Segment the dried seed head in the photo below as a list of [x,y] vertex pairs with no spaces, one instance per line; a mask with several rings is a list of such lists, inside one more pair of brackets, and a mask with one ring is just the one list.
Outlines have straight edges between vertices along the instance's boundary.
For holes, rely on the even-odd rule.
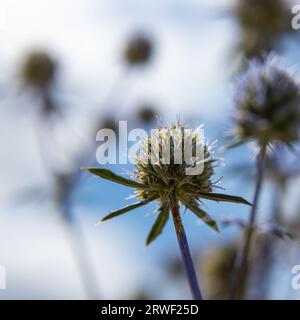
[[153,47],[151,42],[149,38],[144,35],[138,35],[129,40],[124,52],[124,57],[126,61],[129,65],[141,65],[147,63],[151,57],[153,52]]
[[[135,179],[145,187],[136,189],[136,194],[138,198],[146,199],[154,197],[158,197],[164,202],[171,202],[172,198],[198,200],[201,192],[208,193],[212,191],[213,183],[211,180],[217,160],[212,154],[209,147],[203,144],[199,131],[184,130],[182,125],[178,124],[168,128],[163,128],[159,129],[158,134],[154,135],[144,141],[141,148],[141,156],[136,159]],[[192,155],[190,159],[185,159],[184,152],[184,144],[187,140],[192,141]],[[200,174],[187,175],[187,169],[201,163],[203,164],[203,169]],[[164,150],[168,150],[169,147],[170,155],[169,161],[162,157]],[[179,158],[183,159],[181,163],[177,162]],[[154,157],[158,162],[153,163]],[[196,154],[196,150],[201,151]]]
[[244,0],[242,1],[238,0],[236,2],[234,10],[241,26],[246,30],[259,30],[263,33],[274,34],[287,31],[291,29],[290,21],[292,16],[290,7],[287,0]]
[[52,58],[46,53],[41,51],[34,51],[29,54],[26,58],[23,64],[22,69],[22,79],[24,84],[40,89],[47,87],[53,80],[55,76],[56,68],[56,64]]
[[299,85],[287,69],[281,66],[279,59],[273,56],[270,56],[263,61],[254,59],[250,61],[247,69],[238,82],[237,87],[235,101],[238,111],[236,118],[237,129],[235,133],[241,140],[254,139],[262,145],[278,141],[279,142],[291,143],[297,140],[299,136],[300,112],[300,89]]
[[291,9],[291,5],[285,0],[236,0],[234,8],[234,12],[240,26],[242,33],[242,41],[241,46],[247,57],[252,57],[259,56],[264,52],[273,50],[279,37],[286,33],[293,31],[291,24],[292,16]]

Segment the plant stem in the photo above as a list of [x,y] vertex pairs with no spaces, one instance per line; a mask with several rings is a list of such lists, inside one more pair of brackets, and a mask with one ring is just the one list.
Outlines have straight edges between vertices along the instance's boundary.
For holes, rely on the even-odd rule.
[[[260,240],[259,246],[257,246],[258,254],[257,268],[255,280],[256,280],[257,288],[254,293],[255,293],[254,298],[260,300],[268,298],[268,293],[272,277],[273,277],[274,261],[275,254],[278,247],[278,239],[272,235],[267,235]],[[272,223],[280,225],[282,224],[282,204],[284,199],[285,191],[285,187],[281,183],[275,182],[275,191],[273,197],[273,202],[272,215],[271,219]]]
[[77,268],[78,273],[81,284],[84,291],[85,298],[89,300],[100,299],[96,280],[98,279],[94,275],[94,271],[90,262],[88,255],[87,249],[84,243],[83,235],[78,231],[80,230],[75,230],[75,226],[73,222],[68,218],[64,212],[62,212],[63,225],[65,233],[69,241],[70,250]]
[[171,209],[174,224],[180,249],[183,261],[187,275],[190,288],[194,300],[202,300],[202,297],[198,282],[197,277],[192,259],[190,251],[185,232],[180,215],[178,202],[176,201],[175,205]]
[[245,228],[243,240],[241,249],[238,251],[233,271],[233,277],[232,282],[230,287],[229,298],[232,300],[237,298],[238,293],[239,289],[246,289],[246,284],[247,274],[249,270],[249,256],[253,234],[255,222],[256,220],[259,197],[263,181],[266,157],[266,144],[261,149],[257,159],[257,174],[256,185],[253,202],[247,226]]

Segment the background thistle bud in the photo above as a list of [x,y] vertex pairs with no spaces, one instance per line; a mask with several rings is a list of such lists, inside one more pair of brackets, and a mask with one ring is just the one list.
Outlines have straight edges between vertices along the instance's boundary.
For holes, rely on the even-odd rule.
[[153,51],[153,47],[152,43],[150,39],[144,35],[140,34],[135,36],[129,40],[124,52],[124,57],[128,65],[141,65],[147,63],[150,59],[152,55]]
[[[228,299],[228,288],[230,284],[231,277],[234,270],[234,262],[236,257],[237,251],[237,244],[228,244],[220,247],[216,247],[212,249],[203,257],[201,257],[199,267],[201,275],[202,274],[204,286],[204,289],[210,299]],[[245,288],[239,287],[238,293],[238,297],[241,299],[244,295]]]
[[240,140],[254,139],[261,145],[265,145],[276,141],[288,143],[291,143],[297,140],[299,135],[300,113],[300,86],[289,72],[281,66],[278,59],[274,56],[270,56],[263,61],[259,60],[255,60],[250,61],[247,69],[240,79],[237,85],[237,93],[235,101],[238,111],[236,118],[237,129],[236,133]]
[[259,30],[263,32],[271,34],[274,33],[278,33],[290,30],[291,28],[290,22],[292,14],[291,13],[290,6],[288,5],[288,1],[282,0],[237,0],[235,6],[235,12],[238,18],[239,22],[245,30]]
[[47,87],[53,80],[55,76],[56,68],[56,64],[52,58],[45,52],[41,51],[34,51],[29,54],[25,59],[22,68],[21,72],[22,79],[25,85],[31,86],[39,89],[43,89]]
[[293,31],[291,24],[292,17],[291,6],[286,0],[236,0],[234,8],[234,12],[241,29],[242,33],[241,49],[242,49],[247,57],[252,57],[259,56],[264,52],[269,52],[276,47],[276,42],[282,35]]
[[149,124],[153,122],[156,119],[157,113],[156,109],[151,105],[149,104],[142,104],[139,108],[137,115],[138,116],[138,120],[142,122],[144,124]]

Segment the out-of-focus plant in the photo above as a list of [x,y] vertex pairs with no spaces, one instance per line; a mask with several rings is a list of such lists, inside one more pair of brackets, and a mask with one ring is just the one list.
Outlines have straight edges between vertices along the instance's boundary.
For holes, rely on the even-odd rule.
[[281,142],[287,144],[291,144],[297,141],[299,137],[299,122],[300,118],[299,105],[300,99],[299,86],[292,73],[281,65],[279,58],[271,55],[261,62],[255,59],[250,61],[247,69],[237,83],[235,102],[237,108],[237,112],[235,117],[236,127],[234,134],[240,142],[255,140],[259,146],[265,146],[277,142]]
[[[210,249],[206,255],[200,257],[199,264],[200,268],[200,273],[202,276],[205,291],[210,299],[227,299],[228,295],[228,290],[233,270],[235,260],[237,252],[237,244],[228,244],[223,246],[217,247]],[[240,298],[244,296],[244,288],[240,287],[239,286],[237,296]]]
[[[290,184],[293,180],[299,177],[300,173],[300,167],[293,154],[289,158],[290,153],[284,145],[275,145],[272,154],[268,155],[266,163],[266,169],[267,177],[272,184],[273,188],[273,198],[270,217],[271,227],[273,224],[273,234],[278,237],[267,236],[261,239],[261,241],[256,241],[255,246],[258,252],[258,261],[256,271],[257,277],[260,284],[260,289],[256,291],[255,298],[265,298],[267,295],[271,277],[274,266],[276,252],[280,252],[280,244],[277,237],[285,239],[289,237],[293,239],[297,238],[296,231],[297,231],[294,225],[288,225],[286,217],[284,207],[287,191]],[[285,234],[280,233],[284,229]]]
[[[98,116],[96,116],[93,122],[91,131],[95,136],[99,129],[105,128],[114,130],[115,133],[118,128],[119,114],[123,106],[120,102],[115,105],[119,108],[117,110],[113,107],[108,107],[117,95],[123,81],[128,83],[128,73],[138,67],[140,69],[147,66],[153,56],[154,48],[154,43],[150,36],[147,35],[146,32],[137,32],[132,37],[131,35],[122,49],[122,55],[123,63],[125,67],[122,71],[124,73],[113,85],[106,96],[101,103],[100,112]],[[157,114],[156,110],[150,105],[143,105],[138,106],[138,110],[133,113],[127,114],[127,119],[132,120],[144,125],[148,125],[153,122]],[[94,157],[95,146],[94,145],[88,150],[84,150],[77,160],[77,169],[84,163],[90,162]],[[79,181],[82,173],[81,169],[76,171],[76,179],[73,179],[74,184]],[[124,80],[123,75],[127,76],[125,81]]]
[[57,113],[59,111],[57,106],[54,102],[51,90],[52,90],[56,80],[57,76],[58,66],[56,61],[45,51],[37,50],[33,50],[27,54],[23,62],[21,69],[21,77],[22,83],[25,88],[30,88],[36,93],[38,97],[42,99],[42,103],[41,114],[47,118],[51,114]]
[[149,37],[146,34],[142,33],[137,33],[137,34],[131,37],[128,42],[124,50],[124,59],[127,64],[132,67],[136,66],[140,66],[144,65],[149,62],[149,61],[152,57],[153,53],[153,46],[152,42]]
[[172,277],[175,279],[179,277],[184,274],[184,270],[180,256],[176,256],[178,255],[170,257],[167,261],[166,266],[167,271],[170,275]]
[[139,120],[142,124],[147,125],[153,123],[156,118],[158,115],[158,113],[156,109],[150,104],[141,104],[137,113],[138,122]]
[[141,290],[137,291],[134,295],[129,298],[132,300],[152,300],[156,299],[154,298],[150,295],[144,290]]
[[239,50],[248,58],[260,57],[265,54],[277,49],[282,39],[285,35],[290,34],[295,31],[291,28],[292,14],[291,9],[292,5],[291,1],[283,0],[236,0],[233,8],[233,12],[239,26],[241,34],[241,38],[239,46]]
[[300,111],[300,88],[292,73],[281,65],[280,60],[276,57],[271,55],[262,60],[251,60],[246,70],[237,84],[237,94],[235,100],[237,111],[235,118],[236,128],[234,132],[236,139],[235,143],[236,145],[249,141],[255,141],[258,145],[260,150],[257,159],[257,177],[253,203],[248,222],[244,235],[243,245],[237,256],[236,263],[236,271],[233,278],[230,297],[235,299],[238,286],[245,282],[248,266],[247,262],[251,245],[252,235],[257,213],[258,202],[265,170],[267,148],[275,143],[281,143],[287,145],[291,145],[297,141],[299,137]]
[[[214,174],[214,170],[218,160],[213,154],[210,147],[202,143],[198,131],[191,132],[190,130],[186,131],[182,125],[178,123],[170,128],[160,128],[159,133],[148,138],[143,141],[140,156],[136,157],[135,170],[133,180],[119,176],[106,169],[98,168],[87,168],[86,170],[100,177],[135,189],[135,195],[140,201],[136,203],[117,210],[102,218],[101,221],[105,221],[130,211],[148,204],[153,201],[159,201],[158,216],[148,236],[146,243],[148,245],[160,235],[168,220],[170,211],[171,211],[182,257],[187,274],[192,295],[194,299],[202,299],[202,295],[198,283],[185,232],[181,219],[179,208],[179,202],[192,212],[205,223],[217,232],[218,230],[216,222],[199,206],[199,202],[205,199],[216,201],[220,201],[240,203],[249,205],[249,202],[240,197],[216,193],[212,192],[215,186],[212,178]],[[192,147],[193,153],[188,160],[184,158],[184,151],[182,147],[185,141],[192,141]],[[192,168],[199,163],[203,163],[203,169],[201,173],[187,175],[186,170]],[[162,155],[162,150],[168,150],[168,147],[170,152],[169,163]],[[176,155],[179,151],[181,155],[181,164],[177,164]],[[203,150],[204,157],[195,154],[195,150]],[[158,160],[153,165],[153,157]]]
[[70,197],[76,175],[72,170],[65,172],[59,170],[59,163],[53,164],[51,151],[47,144],[49,137],[52,133],[53,126],[44,126],[54,119],[53,125],[60,118],[56,117],[52,118],[53,115],[58,115],[60,111],[58,105],[55,101],[54,95],[56,87],[58,68],[57,62],[45,51],[35,50],[28,53],[23,62],[20,74],[22,83],[25,90],[32,90],[37,97],[41,105],[39,123],[41,130],[37,134],[39,145],[38,145],[43,163],[46,169],[51,176],[54,187],[51,195],[51,199],[57,206],[62,219],[62,223],[70,243],[70,247],[79,272],[83,287],[86,292],[87,297],[94,298],[99,294],[94,284],[95,279],[92,275],[93,271],[89,261],[87,251],[81,231],[76,224],[70,209]]
[[[82,170],[78,168],[85,162],[93,163],[95,146],[83,146],[71,160],[71,166],[66,170],[62,170],[59,162],[52,159],[53,153],[60,151],[46,144],[50,141],[49,137],[53,132],[55,125],[59,124],[59,116],[61,111],[61,106],[57,103],[55,95],[58,88],[59,72],[59,64],[47,51],[39,50],[33,50],[28,53],[24,59],[19,73],[23,88],[27,91],[33,93],[35,98],[34,102],[40,106],[39,113],[39,125],[40,129],[37,133],[41,158],[46,169],[51,176],[54,186],[51,193],[51,198],[58,207],[71,242],[71,248],[79,268],[83,284],[85,287],[87,295],[91,298],[98,296],[98,291],[95,285],[95,279],[92,268],[89,264],[88,251],[84,246],[84,238],[80,236],[80,230],[75,222],[74,217],[71,211],[71,198],[73,190],[80,180]],[[125,70],[129,70],[143,67],[149,62],[153,55],[153,41],[143,33],[139,33],[135,36],[130,38],[122,53]],[[106,109],[113,99],[112,97],[117,95],[119,88],[114,86],[112,91],[104,101],[100,111],[97,116],[91,117],[93,121],[91,133],[94,134],[101,128],[112,128],[116,131],[117,125],[115,114],[109,115]],[[145,125],[150,123],[155,116],[155,110],[150,108],[142,108],[133,115],[129,114],[131,118]],[[51,139],[53,145],[57,143]]]
[[[291,244],[298,239],[297,238],[296,228],[286,227],[272,221],[266,221],[264,222],[258,222],[253,226],[252,243],[252,249],[248,258],[248,270],[251,269],[251,274],[247,272],[245,282],[241,281],[239,284],[243,286],[242,295],[241,294],[241,287],[238,286],[236,298],[242,298],[247,297],[251,292],[250,299],[266,299],[268,296],[268,290],[270,285],[270,281],[273,275],[273,265],[276,259],[276,251],[282,243],[287,243]],[[229,219],[218,220],[218,223],[224,227],[233,226],[237,226],[243,230],[247,227],[247,223],[241,219]],[[278,254],[280,251],[280,261],[287,252],[282,253],[279,249]],[[233,268],[231,276],[232,277],[235,270]],[[278,240],[282,241],[280,244]]]
[[25,85],[29,85],[36,89],[39,88],[44,89],[48,87],[52,83],[54,79],[57,67],[52,57],[49,56],[46,52],[42,51],[34,51],[29,53],[24,62],[22,70],[22,79]]
[[[113,102],[121,89],[126,84],[127,87],[126,92],[128,93],[132,85],[129,80],[134,71],[143,69],[148,65],[153,58],[154,54],[154,48],[155,48],[153,39],[145,32],[140,31],[130,35],[122,49],[121,56],[124,68],[122,68],[120,75],[113,84],[107,95],[101,103],[101,110],[106,110],[106,115],[95,122],[96,126],[96,130],[99,130],[99,125],[101,128],[105,128],[107,123],[111,126],[106,127],[109,128],[114,128],[116,123],[119,119],[119,115],[123,107],[123,102]],[[151,107],[151,105],[141,105],[135,113],[127,115],[129,119],[133,119],[140,123],[147,125],[151,123],[157,114],[156,110]],[[123,96],[122,101],[125,100]]]

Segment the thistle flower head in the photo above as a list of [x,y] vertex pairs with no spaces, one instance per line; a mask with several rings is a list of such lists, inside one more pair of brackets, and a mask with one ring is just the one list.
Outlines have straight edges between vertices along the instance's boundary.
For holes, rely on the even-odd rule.
[[[208,193],[212,191],[213,187],[212,177],[214,173],[214,168],[219,161],[213,154],[210,147],[201,142],[200,131],[185,130],[182,125],[178,124],[168,128],[163,128],[159,129],[158,134],[154,135],[144,140],[141,150],[142,156],[137,157],[136,162],[136,168],[134,176],[138,182],[142,184],[143,188],[137,190],[136,194],[138,198],[146,199],[150,197],[158,197],[163,201],[168,201],[170,206],[172,198],[179,199],[192,199],[196,201],[200,199],[201,192]],[[188,163],[184,158],[184,153],[185,141],[191,141],[192,147],[192,153]],[[187,175],[187,170],[201,163],[204,168],[197,174]],[[163,150],[169,151],[169,157],[163,157]],[[196,148],[199,150],[198,155],[196,155]]]
[[140,65],[142,65],[148,62],[152,55],[153,51],[153,47],[151,42],[149,38],[143,34],[138,34],[129,40],[124,52],[124,57],[127,63],[127,64],[135,66]]
[[[179,202],[192,212],[205,223],[217,231],[218,231],[216,223],[200,206],[200,201],[206,199],[216,201],[221,201],[248,204],[250,203],[240,197],[222,194],[213,192],[215,185],[213,181],[214,170],[218,160],[213,154],[210,147],[203,142],[202,136],[199,130],[194,131],[185,129],[182,125],[177,124],[167,128],[161,128],[156,130],[156,132],[142,142],[140,155],[136,159],[136,164],[133,179],[128,179],[117,175],[107,169],[95,168],[88,168],[86,170],[100,177],[135,189],[135,195],[140,201],[132,205],[129,205],[113,212],[100,221],[104,221],[145,205],[153,201],[158,201],[159,205],[157,218],[151,230],[147,239],[147,244],[151,243],[162,231],[168,220],[169,213],[175,204]],[[190,150],[187,157],[187,149]]]
[[21,72],[22,72],[22,79],[25,85],[34,87],[38,89],[42,89],[48,86],[53,80],[55,75],[56,69],[56,64],[52,58],[45,52],[41,51],[32,51],[26,58],[23,64]]
[[276,141],[280,142],[291,143],[297,140],[299,136],[300,106],[300,89],[299,85],[288,70],[281,66],[280,61],[274,56],[270,56],[263,61],[254,59],[250,61],[247,69],[238,82],[237,87],[235,101],[237,107],[236,126],[237,124],[236,133],[240,140],[255,139],[260,145],[265,145]]

